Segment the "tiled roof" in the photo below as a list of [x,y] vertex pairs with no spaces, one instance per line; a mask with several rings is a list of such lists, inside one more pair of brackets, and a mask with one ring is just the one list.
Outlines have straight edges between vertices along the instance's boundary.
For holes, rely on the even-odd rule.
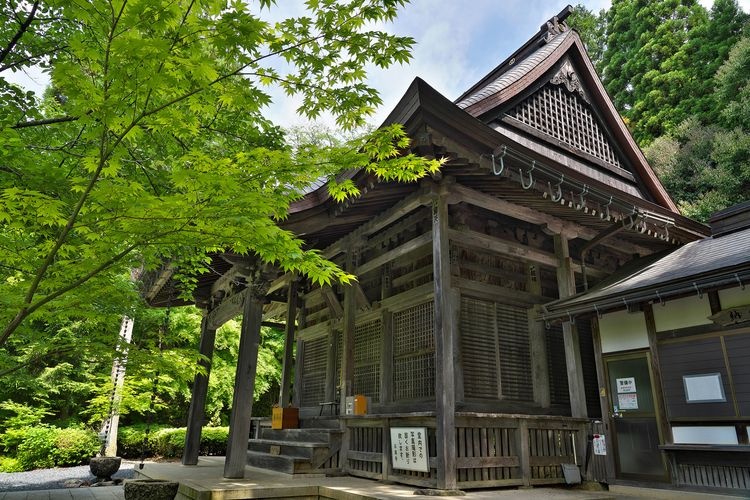
[[510,68],[484,87],[456,103],[460,108],[464,109],[493,95],[507,87],[521,78],[551,55],[555,49],[559,47],[565,40],[573,34],[573,30],[567,30],[557,35],[547,43],[543,45],[520,62],[515,62]]

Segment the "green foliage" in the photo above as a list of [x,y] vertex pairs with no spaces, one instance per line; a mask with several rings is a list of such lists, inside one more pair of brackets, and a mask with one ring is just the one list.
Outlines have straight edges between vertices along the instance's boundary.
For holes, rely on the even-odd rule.
[[587,8],[582,3],[576,5],[566,21],[569,26],[577,31],[580,36],[583,43],[587,50],[588,55],[600,75],[603,69],[601,65],[605,46],[606,20],[606,10],[603,9],[597,14]]
[[[260,8],[240,2],[172,0],[134,2],[51,0],[33,13],[27,3],[3,0],[2,10],[31,23],[8,22],[0,32],[0,164],[4,174],[0,181],[0,346],[16,331],[29,335],[28,318],[47,324],[95,320],[134,309],[138,304],[130,269],[154,269],[167,260],[179,268],[187,296],[209,253],[222,250],[255,255],[288,271],[296,271],[321,284],[352,278],[278,225],[305,187],[318,178],[333,179],[350,168],[365,168],[387,179],[413,180],[439,167],[439,163],[401,155],[406,142],[403,130],[391,127],[331,152],[310,146],[311,156],[298,155],[285,143],[282,132],[262,115],[270,100],[268,89],[271,84],[303,99],[299,112],[310,119],[329,111],[343,129],[361,125],[381,99],[363,82],[368,64],[385,67],[408,60],[413,40],[372,28],[393,19],[406,0],[308,1],[304,15],[275,22],[283,6],[263,1]],[[10,61],[18,70],[44,61],[53,83],[41,103],[1,79]],[[356,190],[331,183],[335,196],[356,196]]]
[[[145,450],[145,457],[158,456],[171,458],[181,456],[184,450],[186,428],[173,428],[157,426],[151,430]],[[118,454],[123,457],[133,459],[140,458],[142,450],[143,441],[145,437],[145,425],[121,427],[118,434]],[[226,447],[228,440],[228,427],[204,427],[202,431],[199,454],[204,455],[225,455]]]
[[0,472],[10,473],[17,472],[21,472],[24,470],[20,462],[17,458],[10,457],[0,456]]
[[18,446],[17,453],[17,459],[24,470],[28,470],[42,468],[50,468],[55,466],[55,445],[57,437],[56,429],[48,427],[25,428],[23,439]]
[[100,442],[98,436],[93,431],[78,428],[57,429],[54,444],[55,449],[54,453],[55,465],[64,467],[85,464],[91,457],[95,456],[100,446]]

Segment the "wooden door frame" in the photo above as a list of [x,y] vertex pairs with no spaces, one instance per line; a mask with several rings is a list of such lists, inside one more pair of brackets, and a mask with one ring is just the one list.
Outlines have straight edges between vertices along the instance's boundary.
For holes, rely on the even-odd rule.
[[609,375],[609,362],[633,359],[645,358],[648,370],[654,416],[660,445],[666,443],[662,428],[664,416],[660,410],[661,406],[657,401],[657,394],[656,382],[654,378],[655,374],[652,365],[652,352],[647,348],[632,351],[602,354],[602,362],[607,391],[607,413],[602,417],[607,419],[608,426],[611,430],[612,450],[615,476],[615,480],[645,480],[670,482],[671,477],[668,459],[663,451],[658,450],[663,466],[664,474],[660,476],[633,474],[626,474],[627,477],[623,477],[620,467],[615,419],[612,414],[614,393],[612,393]]

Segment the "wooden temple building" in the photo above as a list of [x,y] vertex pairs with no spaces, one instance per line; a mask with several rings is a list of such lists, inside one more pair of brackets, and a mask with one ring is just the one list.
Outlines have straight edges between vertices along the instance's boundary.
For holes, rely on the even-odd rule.
[[[570,313],[563,300],[591,290],[646,258],[650,260],[710,235],[709,228],[680,215],[629,133],[598,78],[577,33],[565,26],[568,8],[546,23],[531,39],[453,103],[417,78],[385,122],[404,124],[416,154],[447,159],[439,174],[418,183],[384,182],[363,171],[350,173],[363,194],[342,204],[334,202],[324,184],[313,185],[282,224],[358,279],[353,285],[320,286],[239,255],[216,255],[208,273],[199,277],[194,302],[205,311],[199,351],[210,360],[216,328],[237,314],[244,315],[224,477],[242,477],[247,462],[287,472],[334,472],[446,490],[565,482],[565,464],[579,464],[585,480],[608,481],[643,473],[613,460],[625,441],[611,416],[607,372],[600,326],[611,318],[612,328],[624,328],[632,318],[624,311],[597,311],[596,301],[583,313]],[[279,406],[299,408],[300,429],[264,430],[259,439],[249,439],[259,331],[263,321],[286,324],[286,346]],[[208,378],[199,374],[193,387],[184,464],[196,464]],[[167,267],[146,283],[146,297],[153,306],[166,306],[171,269]],[[683,344],[664,343],[651,330],[634,348],[666,357]],[[666,451],[657,449],[643,476],[667,480]],[[346,398],[357,395],[368,398],[365,415],[347,412]],[[656,447],[673,443],[662,419],[650,444]],[[625,299],[617,309],[632,310],[638,303]],[[633,384],[645,388],[642,371]]]

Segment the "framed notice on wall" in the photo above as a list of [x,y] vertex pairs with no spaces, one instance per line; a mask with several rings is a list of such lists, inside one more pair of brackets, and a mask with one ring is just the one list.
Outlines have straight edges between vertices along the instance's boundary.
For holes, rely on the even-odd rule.
[[427,435],[427,428],[423,427],[390,427],[392,467],[395,469],[429,472],[429,455]]
[[726,402],[726,397],[724,391],[720,373],[710,373],[706,374],[688,375],[683,376],[683,381],[687,403],[699,403]]

